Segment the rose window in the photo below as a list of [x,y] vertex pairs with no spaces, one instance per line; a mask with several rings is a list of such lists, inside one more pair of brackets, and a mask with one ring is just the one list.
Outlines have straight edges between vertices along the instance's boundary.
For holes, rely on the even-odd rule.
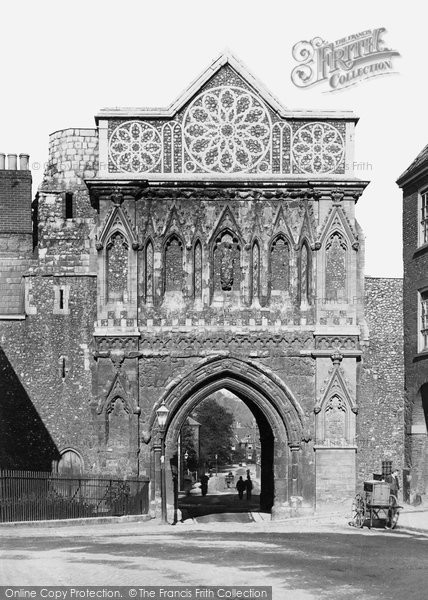
[[326,123],[310,123],[299,128],[294,136],[293,143],[293,157],[300,171],[307,173],[326,173],[335,171],[343,159],[344,149],[344,144],[343,139],[339,131],[331,125]]
[[110,158],[119,170],[125,172],[135,173],[152,171],[159,161],[161,156],[161,139],[156,129],[151,125],[145,122],[131,121],[118,126],[113,132],[110,139]]
[[188,152],[197,164],[205,170],[212,172],[228,173],[240,171],[247,171],[255,167],[265,156],[269,148],[271,127],[269,114],[263,104],[251,93],[239,87],[222,87],[209,90],[199,95],[188,109],[184,119],[184,137]]

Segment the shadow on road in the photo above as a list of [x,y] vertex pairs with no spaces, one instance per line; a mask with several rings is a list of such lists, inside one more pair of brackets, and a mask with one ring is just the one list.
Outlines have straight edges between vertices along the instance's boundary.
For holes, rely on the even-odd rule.
[[183,521],[187,519],[200,517],[212,514],[227,513],[243,513],[260,512],[260,499],[258,494],[253,494],[251,500],[248,500],[244,497],[241,501],[238,497],[236,493],[231,494],[223,493],[204,496],[200,495],[192,495],[179,498],[178,506],[181,511]]

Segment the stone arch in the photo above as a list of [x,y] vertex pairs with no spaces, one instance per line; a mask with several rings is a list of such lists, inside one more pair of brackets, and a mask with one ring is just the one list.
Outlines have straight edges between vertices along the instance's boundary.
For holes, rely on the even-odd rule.
[[154,305],[155,289],[154,261],[154,245],[153,241],[150,236],[146,241],[144,248],[144,299],[146,304],[150,305]]
[[272,239],[269,245],[269,289],[271,297],[275,293],[289,293],[291,284],[292,245],[290,240],[286,234],[282,232],[278,232]]
[[185,245],[181,236],[175,232],[171,232],[165,240],[163,246],[163,287],[164,293],[171,292],[178,292],[182,293],[184,282],[184,253]]
[[241,264],[243,243],[238,234],[227,227],[220,230],[214,237],[211,244],[211,275],[212,295],[218,293],[222,294],[231,291],[240,294],[241,284]]
[[261,272],[260,265],[261,257],[260,244],[258,238],[255,238],[251,244],[250,267],[251,279],[250,277],[251,283],[250,293],[251,303],[256,303],[260,301],[260,295],[261,297],[260,288],[260,279],[261,281],[260,272]]
[[196,302],[202,300],[203,288],[203,249],[201,241],[198,236],[194,241],[192,254],[193,254],[192,260],[193,266],[192,276],[193,282],[192,288],[193,292],[193,298]]
[[346,301],[348,294],[348,285],[350,265],[349,264],[349,247],[346,237],[342,231],[335,229],[329,233],[325,241],[325,297],[327,301]]
[[55,462],[53,470],[57,473],[63,475],[75,476],[82,475],[84,471],[84,462],[79,452],[73,448],[68,447],[61,450],[59,460]]
[[301,240],[298,261],[298,298],[299,304],[303,305],[307,304],[310,305],[312,298],[312,254],[310,249],[310,245],[306,237]]
[[[299,404],[285,384],[269,370],[254,362],[231,357],[218,356],[206,360],[180,380],[172,382],[154,408],[151,417],[151,428],[156,430],[156,410],[163,401],[169,410],[165,431],[167,466],[176,451],[180,429],[193,409],[203,400],[219,389],[226,389],[232,392],[249,407],[256,419],[259,428],[262,447],[262,474],[261,507],[272,508],[274,514],[279,515],[287,508],[289,495],[297,495],[299,486],[298,469],[298,459],[291,460],[292,452],[299,450],[303,435],[304,414]],[[293,461],[293,475],[291,475],[291,465]],[[153,439],[156,445],[156,434]]]
[[129,243],[127,237],[119,228],[115,228],[111,233],[106,244],[105,257],[106,287],[106,297],[108,302],[114,302],[119,301],[127,303],[129,298]]

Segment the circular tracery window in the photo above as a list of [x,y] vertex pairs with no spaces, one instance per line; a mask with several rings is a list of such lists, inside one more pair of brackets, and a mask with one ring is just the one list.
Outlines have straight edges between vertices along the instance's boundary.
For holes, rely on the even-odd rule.
[[183,123],[184,139],[188,151],[197,164],[205,170],[211,172],[229,173],[249,170],[255,167],[265,156],[269,147],[271,128],[270,117],[265,107],[253,94],[242,88],[229,86],[211,89],[199,95],[190,106],[185,115]]
[[344,141],[339,131],[333,126],[327,123],[309,123],[299,128],[296,132],[293,139],[293,157],[301,172],[310,173],[326,173],[335,171],[342,161],[344,152]]
[[110,157],[117,168],[121,171],[135,173],[152,171],[160,161],[162,148],[160,136],[156,129],[148,123],[137,121],[131,121],[119,125],[113,132],[110,139],[109,150]]

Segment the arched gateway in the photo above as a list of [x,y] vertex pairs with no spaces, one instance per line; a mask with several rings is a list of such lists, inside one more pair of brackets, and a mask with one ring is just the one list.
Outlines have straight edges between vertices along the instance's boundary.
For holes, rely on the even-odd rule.
[[172,382],[159,401],[154,407],[150,425],[154,433],[153,440],[153,449],[154,471],[158,473],[160,447],[155,412],[163,402],[169,411],[165,432],[165,461],[166,465],[168,497],[171,506],[174,501],[170,494],[173,489],[174,466],[180,431],[188,416],[198,403],[220,389],[226,389],[232,392],[245,403],[254,415],[260,432],[261,450],[261,484],[260,503],[262,509],[272,509],[273,514],[277,516],[288,509],[288,502],[290,495],[297,495],[299,488],[298,458],[297,453],[300,449],[303,433],[303,411],[285,384],[268,369],[263,367],[255,362],[232,357],[214,356],[204,361],[178,381]]
[[[363,251],[361,231],[355,218],[355,206],[367,183],[353,176],[353,144],[357,117],[349,111],[292,111],[281,105],[236,58],[227,53],[219,57],[173,104],[164,109],[124,108],[100,110],[94,129],[67,129],[51,134],[49,163],[38,196],[39,265],[25,276],[25,305],[38,340],[40,315],[53,324],[46,371],[51,392],[49,418],[59,447],[76,449],[87,472],[149,478],[152,502],[160,495],[161,444],[154,416],[164,400],[169,412],[165,433],[168,503],[172,506],[178,436],[181,426],[198,402],[224,387],[245,403],[256,419],[261,439],[261,504],[279,516],[290,512],[291,496],[308,511],[324,503],[340,502],[343,507],[355,494],[358,439],[357,414],[360,406],[368,406],[362,426],[368,429],[375,410],[360,375],[361,340],[367,337],[364,302]],[[367,456],[359,452],[365,462],[359,471],[375,470]],[[69,336],[62,341],[56,334],[59,321]],[[45,385],[35,405],[45,407]],[[67,366],[58,370],[59,358],[67,356]]]

